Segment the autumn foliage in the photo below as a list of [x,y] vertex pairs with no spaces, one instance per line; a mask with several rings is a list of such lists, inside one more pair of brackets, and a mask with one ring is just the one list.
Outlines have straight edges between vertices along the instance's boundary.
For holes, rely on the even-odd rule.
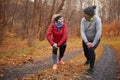
[[110,23],[104,24],[103,25],[103,37],[108,37],[106,38],[115,37],[119,37],[120,35],[120,21],[118,20],[119,21],[115,20]]

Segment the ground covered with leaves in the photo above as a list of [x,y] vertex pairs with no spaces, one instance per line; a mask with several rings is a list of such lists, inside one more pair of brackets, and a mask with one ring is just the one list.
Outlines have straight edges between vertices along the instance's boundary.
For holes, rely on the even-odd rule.
[[[21,79],[22,80],[28,80],[26,79],[30,80],[28,79],[32,80],[31,79],[35,80],[39,79],[37,80],[81,80],[80,75],[81,72],[85,71],[88,67],[89,66],[85,66],[83,65],[85,61],[85,58],[83,54],[81,53],[80,55],[71,59],[65,62],[67,63],[63,65],[58,65],[58,69],[56,70],[51,69],[51,68],[46,70],[38,71],[38,74],[36,75],[30,75]],[[103,49],[101,48],[103,47],[99,47],[99,49],[97,49],[97,54],[98,52],[97,57],[97,61],[99,59],[102,53],[101,53]]]
[[[51,47],[50,45],[46,40],[42,41],[37,41],[36,39],[35,44],[35,45],[31,47],[28,47],[27,45],[27,41],[22,41],[18,39],[13,39],[15,38],[11,37],[7,39],[6,39],[0,47],[0,75],[1,77],[5,75],[2,75],[2,71],[3,73],[6,69],[7,70],[13,66],[18,66],[31,63],[36,62],[45,58],[47,58],[51,57]],[[76,50],[81,49],[81,39],[77,37],[75,37],[68,40],[68,42],[66,52],[66,54],[68,54],[72,51]]]
[[[3,77],[4,77],[3,72],[9,70],[11,67],[16,66],[16,67],[19,66],[30,64],[32,64],[37,63],[35,62],[48,58],[52,57],[51,56],[51,47],[47,41],[40,41],[42,42],[36,41],[37,44],[32,47],[28,47],[25,45],[21,47],[21,43],[22,42],[18,42],[16,45],[15,41],[13,44],[16,46],[14,48],[12,44],[12,48],[10,47],[10,43],[6,48],[6,49],[0,49],[0,76]],[[68,59],[68,60],[64,62],[67,64],[63,65],[59,65],[58,63],[58,68],[57,70],[53,70],[51,69],[52,67],[49,68],[44,70],[37,70],[37,72],[36,74],[32,74],[32,73],[27,75],[23,77],[17,78],[19,80],[82,80],[81,77],[81,73],[85,71],[88,67],[83,65],[85,61],[85,56],[84,58],[83,51],[81,54],[77,56],[72,58],[73,59]],[[68,40],[68,44],[65,55],[66,54],[68,55],[72,52],[82,49],[81,44],[81,39],[77,37],[76,37]],[[119,59],[120,59],[119,56],[119,38],[115,40],[117,41],[115,43],[114,40],[109,39],[107,40],[102,41],[103,44],[107,44],[111,46],[115,49],[117,54],[115,54],[117,58],[118,67],[120,66]],[[97,58],[96,63],[97,63],[101,57],[103,50],[103,46],[100,45],[97,49],[96,52],[96,54],[97,52],[96,57],[97,55],[96,60]],[[118,69],[118,79],[120,79],[119,74],[120,73]],[[23,42],[22,44],[26,44],[26,42]],[[48,62],[45,62],[45,64],[48,64]],[[5,48],[5,46],[3,47]],[[24,71],[23,72],[24,74]]]

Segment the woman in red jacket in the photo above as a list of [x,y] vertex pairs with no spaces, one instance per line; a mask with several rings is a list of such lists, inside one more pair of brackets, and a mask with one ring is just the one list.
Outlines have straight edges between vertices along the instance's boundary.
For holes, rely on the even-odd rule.
[[67,26],[64,22],[63,16],[59,14],[58,13],[54,19],[53,23],[51,23],[51,24],[48,28],[46,35],[47,39],[51,45],[52,47],[52,52],[53,64],[53,68],[54,70],[57,69],[57,53],[59,47],[59,62],[60,64],[64,64],[63,60],[62,62],[62,58],[63,58],[66,47],[66,43],[68,34],[68,31]]

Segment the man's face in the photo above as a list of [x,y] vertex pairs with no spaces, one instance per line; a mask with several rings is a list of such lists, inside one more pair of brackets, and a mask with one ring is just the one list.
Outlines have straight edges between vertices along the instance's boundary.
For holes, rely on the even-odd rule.
[[84,15],[82,15],[86,18],[85,19],[89,20],[91,17],[84,13]]

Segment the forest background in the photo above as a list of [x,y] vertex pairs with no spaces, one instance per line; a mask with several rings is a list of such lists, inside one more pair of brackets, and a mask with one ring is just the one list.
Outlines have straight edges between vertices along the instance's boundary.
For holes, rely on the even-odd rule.
[[[52,21],[52,16],[59,13],[62,14],[65,19],[65,22],[68,24],[69,38],[75,37],[76,41],[77,39],[78,41],[74,43],[79,44],[81,37],[80,36],[80,25],[81,19],[83,16],[83,9],[88,6],[95,5],[97,6],[96,13],[96,15],[98,15],[101,17],[103,25],[102,36],[102,40],[104,40],[108,39],[113,42],[117,40],[115,39],[119,39],[120,33],[120,5],[120,0],[33,0],[0,0],[0,71],[2,71],[3,67],[7,66],[8,68],[11,64],[13,65],[17,65],[21,63],[21,62],[25,63],[31,60],[39,59],[43,56],[42,52],[44,55],[48,55],[44,53],[46,53],[52,49],[48,47],[48,43],[46,41],[45,35],[48,27]],[[71,38],[70,42],[74,42],[75,41]],[[39,55],[39,57],[35,57],[35,55]],[[73,49],[73,45],[72,47],[70,49]],[[41,53],[42,54],[37,54],[37,53]],[[80,50],[80,47],[76,47],[79,48]],[[81,45],[82,44],[78,45],[81,46]],[[75,45],[74,48],[76,48]],[[69,45],[68,48],[69,49]]]

